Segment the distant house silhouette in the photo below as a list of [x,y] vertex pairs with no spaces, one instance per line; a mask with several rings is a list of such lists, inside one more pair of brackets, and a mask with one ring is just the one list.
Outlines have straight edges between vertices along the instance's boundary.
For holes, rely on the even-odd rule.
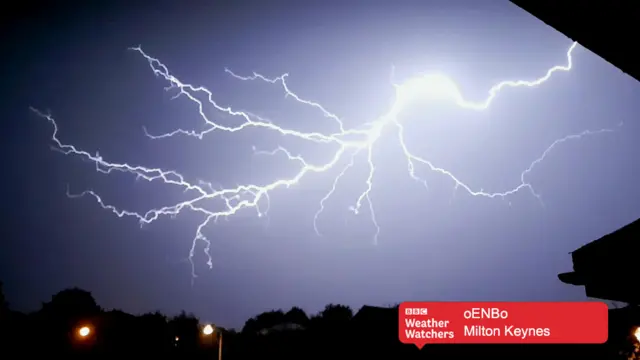
[[299,324],[288,322],[290,323],[284,323],[278,324],[269,328],[266,328],[259,331],[260,336],[261,335],[267,335],[279,332],[288,331],[294,331],[303,330],[306,328],[305,327]]
[[631,304],[640,304],[640,292],[637,288],[638,259],[640,252],[640,219],[639,219],[617,230],[579,248],[571,253],[574,271],[557,275],[563,283],[579,286],[585,286],[585,290],[588,297],[625,302]]

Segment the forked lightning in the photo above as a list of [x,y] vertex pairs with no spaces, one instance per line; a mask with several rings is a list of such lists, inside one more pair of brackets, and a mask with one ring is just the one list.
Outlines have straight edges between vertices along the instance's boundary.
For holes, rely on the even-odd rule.
[[[502,81],[490,88],[485,99],[477,102],[466,100],[455,82],[444,74],[435,73],[417,76],[399,84],[393,84],[395,91],[395,101],[387,113],[374,120],[354,129],[346,129],[340,118],[319,103],[304,99],[290,89],[287,83],[288,73],[272,79],[257,73],[245,77],[225,69],[230,76],[242,81],[262,81],[281,86],[286,96],[302,104],[315,108],[336,124],[336,132],[301,132],[283,127],[249,112],[236,110],[227,105],[218,103],[209,89],[183,82],[174,76],[161,61],[149,55],[140,47],[131,48],[146,60],[155,75],[169,82],[168,90],[176,90],[176,97],[184,96],[194,104],[206,126],[204,131],[180,129],[165,134],[153,135],[145,130],[145,134],[152,139],[160,139],[180,135],[189,136],[201,139],[207,134],[215,132],[236,132],[253,127],[312,142],[331,145],[331,160],[322,164],[313,164],[283,147],[278,147],[268,154],[280,153],[299,164],[299,170],[295,176],[288,178],[279,178],[267,184],[246,184],[230,188],[215,189],[210,183],[188,181],[185,177],[176,171],[108,161],[98,154],[94,155],[73,145],[63,143],[58,136],[58,126],[52,115],[32,108],[35,113],[49,121],[53,127],[52,140],[56,149],[65,154],[79,156],[94,163],[97,171],[107,174],[115,171],[130,173],[141,179],[160,182],[185,189],[186,200],[142,213],[124,210],[104,202],[100,195],[90,190],[77,194],[67,193],[71,197],[91,196],[104,208],[121,217],[128,216],[137,218],[141,224],[149,224],[164,215],[174,216],[187,209],[204,215],[204,219],[197,227],[189,254],[193,277],[196,277],[193,256],[198,241],[204,241],[208,267],[213,266],[210,251],[211,243],[204,234],[204,228],[213,221],[236,214],[240,209],[253,208],[260,217],[267,212],[260,206],[269,203],[269,194],[276,189],[289,187],[300,182],[304,177],[336,168],[337,174],[328,192],[320,201],[313,225],[316,233],[320,234],[317,224],[325,205],[336,189],[340,180],[362,155],[368,164],[368,172],[363,178],[365,189],[361,194],[354,194],[352,211],[358,214],[366,202],[375,229],[374,240],[377,244],[380,231],[370,196],[372,189],[376,167],[372,151],[386,128],[393,128],[407,163],[409,176],[426,185],[425,181],[416,175],[415,170],[418,164],[449,178],[456,189],[462,189],[470,195],[491,198],[503,198],[525,189],[540,198],[526,178],[527,174],[555,148],[562,143],[589,135],[613,131],[613,129],[588,130],[556,140],[520,174],[519,185],[502,192],[487,192],[472,188],[445,168],[439,167],[427,159],[411,152],[405,142],[405,127],[397,119],[408,104],[423,101],[448,101],[471,111],[481,111],[487,109],[503,89],[521,87],[535,87],[551,79],[554,74],[571,70],[573,61],[572,54],[578,43],[572,43],[566,54],[566,64],[549,68],[541,77],[531,80]],[[240,119],[237,126],[224,126],[211,120],[205,113],[205,106],[212,106],[219,111]],[[214,211],[203,203],[218,199],[220,207]],[[206,98],[208,104],[203,103],[202,98]]]

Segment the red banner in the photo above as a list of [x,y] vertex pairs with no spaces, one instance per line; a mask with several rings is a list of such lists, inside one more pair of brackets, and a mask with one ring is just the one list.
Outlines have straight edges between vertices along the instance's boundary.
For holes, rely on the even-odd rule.
[[399,309],[399,336],[401,343],[414,344],[420,348],[428,344],[481,344],[572,344],[605,343],[608,338],[608,306],[600,302],[403,302]]

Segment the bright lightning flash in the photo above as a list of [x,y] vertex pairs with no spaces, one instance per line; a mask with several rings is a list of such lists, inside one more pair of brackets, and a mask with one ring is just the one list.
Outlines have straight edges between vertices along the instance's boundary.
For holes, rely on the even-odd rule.
[[[334,169],[343,157],[349,157],[349,163],[338,172],[329,191],[320,201],[313,226],[319,236],[317,221],[323,210],[325,202],[331,197],[343,175],[355,164],[357,154],[365,154],[369,170],[365,179],[366,189],[355,198],[351,210],[358,215],[365,201],[375,228],[374,240],[376,244],[380,231],[370,197],[376,169],[372,150],[386,128],[394,128],[407,163],[409,176],[426,185],[414,172],[418,163],[450,179],[456,189],[462,189],[472,196],[492,198],[504,198],[527,188],[537,199],[541,198],[525,178],[555,147],[567,141],[614,130],[610,129],[589,130],[556,140],[520,174],[520,183],[513,188],[502,192],[488,192],[473,189],[449,171],[435,165],[427,159],[412,153],[405,143],[405,128],[398,120],[398,116],[408,104],[423,101],[448,101],[473,111],[481,111],[488,108],[501,90],[508,88],[525,87],[535,87],[549,80],[555,73],[569,71],[572,67],[572,54],[578,43],[572,43],[566,54],[566,64],[548,69],[543,77],[533,80],[502,81],[490,88],[486,100],[475,102],[465,100],[456,83],[444,74],[430,74],[417,76],[401,84],[394,84],[396,100],[387,113],[359,128],[346,129],[338,116],[328,111],[320,104],[300,97],[289,89],[286,81],[288,73],[276,78],[268,78],[257,73],[247,76],[240,76],[225,68],[230,76],[242,81],[263,81],[281,86],[287,96],[298,102],[315,108],[338,125],[335,133],[301,132],[284,128],[250,113],[236,110],[215,101],[213,93],[205,87],[184,83],[173,75],[165,65],[157,59],[146,54],[141,47],[130,48],[146,59],[155,76],[165,79],[169,84],[168,90],[176,90],[176,97],[183,96],[193,102],[206,126],[204,131],[178,129],[172,132],[160,135],[151,135],[145,130],[146,135],[152,139],[159,139],[180,135],[195,137],[199,139],[212,132],[238,132],[251,127],[256,127],[312,142],[339,146],[329,162],[322,164],[310,164],[302,157],[293,154],[283,147],[279,147],[268,154],[282,153],[301,167],[295,176],[288,178],[281,178],[266,184],[246,184],[231,188],[215,189],[210,184],[201,182],[191,183],[177,171],[107,161],[101,155],[95,155],[59,140],[57,123],[51,115],[32,108],[39,116],[48,120],[53,127],[52,139],[56,150],[68,155],[76,155],[94,163],[97,171],[108,174],[115,171],[130,173],[149,182],[158,181],[185,189],[187,200],[141,213],[123,210],[106,203],[96,192],[88,190],[78,194],[66,193],[70,197],[92,196],[103,209],[107,209],[119,217],[129,216],[137,218],[141,224],[150,224],[164,215],[174,216],[185,210],[190,210],[204,215],[204,219],[197,227],[189,254],[192,273],[195,278],[194,253],[198,241],[203,241],[209,267],[213,267],[210,252],[211,243],[202,232],[206,226],[219,218],[226,218],[245,208],[254,208],[260,217],[266,212],[259,205],[263,199],[269,204],[269,195],[274,189],[287,188],[298,183],[306,176]],[[241,122],[232,127],[221,125],[211,120],[204,112],[205,105],[195,94],[205,95],[209,104],[219,111],[238,118]],[[218,199],[223,206],[215,212],[205,208],[203,202]]]

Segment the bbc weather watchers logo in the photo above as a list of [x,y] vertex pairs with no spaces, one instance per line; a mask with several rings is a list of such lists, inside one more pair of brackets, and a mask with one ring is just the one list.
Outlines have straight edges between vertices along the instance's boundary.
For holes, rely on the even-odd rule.
[[428,309],[426,308],[405,308],[405,315],[409,316],[414,315],[428,315]]

